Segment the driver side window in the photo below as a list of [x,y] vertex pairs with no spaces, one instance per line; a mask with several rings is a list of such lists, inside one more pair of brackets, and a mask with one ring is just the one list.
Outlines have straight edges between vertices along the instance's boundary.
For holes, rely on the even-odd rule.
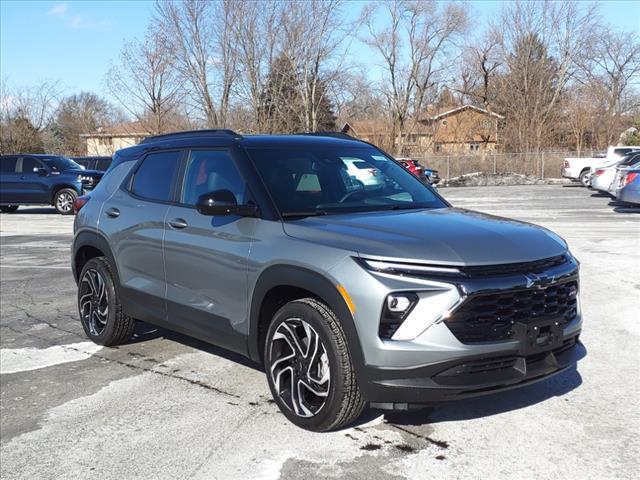
[[220,150],[192,150],[189,155],[181,197],[181,203],[188,205],[195,205],[199,196],[218,190],[228,190],[233,193],[239,205],[246,203],[246,190],[245,183],[237,169],[228,151]]
[[22,164],[21,173],[26,174],[33,174],[35,168],[42,168],[43,166],[40,161],[30,157],[22,157]]

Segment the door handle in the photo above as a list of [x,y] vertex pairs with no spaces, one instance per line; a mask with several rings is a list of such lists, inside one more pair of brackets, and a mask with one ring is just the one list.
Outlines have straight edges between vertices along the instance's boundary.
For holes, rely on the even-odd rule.
[[119,216],[120,214],[120,213],[119,209],[113,207],[108,209],[105,212],[107,216],[111,218],[115,218]]
[[169,221],[168,220],[168,224],[171,228],[176,229],[182,229],[187,228],[188,224],[184,219],[180,218],[175,218]]

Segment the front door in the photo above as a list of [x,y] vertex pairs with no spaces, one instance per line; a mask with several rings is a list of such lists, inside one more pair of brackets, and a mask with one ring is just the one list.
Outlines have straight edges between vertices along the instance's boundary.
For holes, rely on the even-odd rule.
[[248,202],[248,194],[246,186],[228,150],[192,150],[186,160],[184,179],[180,192],[179,205],[171,205],[166,218],[164,249],[166,271],[168,320],[176,328],[230,349],[242,352],[246,349],[246,337],[248,330],[248,296],[247,263],[257,219],[234,216],[204,216],[195,209],[196,200],[200,195],[213,191],[226,189],[231,191],[239,204]]
[[19,174],[19,194],[21,202],[35,204],[51,204],[51,198],[46,178],[35,171],[35,169],[43,169],[50,171],[41,161],[33,157],[25,157],[18,157],[17,170]]

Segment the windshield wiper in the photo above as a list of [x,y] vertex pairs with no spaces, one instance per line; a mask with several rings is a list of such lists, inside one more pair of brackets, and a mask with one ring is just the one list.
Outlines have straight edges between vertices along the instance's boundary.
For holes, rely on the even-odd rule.
[[426,206],[416,205],[393,205],[389,207],[386,209],[391,210],[402,210],[417,209],[421,209],[430,208]]
[[297,212],[283,212],[282,215],[283,218],[303,217],[314,216],[323,216],[329,214],[325,211],[321,210],[313,210],[315,211]]

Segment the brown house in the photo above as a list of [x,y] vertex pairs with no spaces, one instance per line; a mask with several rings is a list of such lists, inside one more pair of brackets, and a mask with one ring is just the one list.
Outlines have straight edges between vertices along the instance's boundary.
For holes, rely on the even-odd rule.
[[111,156],[116,150],[137,144],[143,139],[151,134],[146,129],[140,122],[128,122],[117,124],[112,126],[101,128],[97,131],[89,134],[81,134],[80,137],[84,138],[86,142],[88,156]]
[[472,105],[440,109],[421,119],[406,123],[401,140],[392,139],[389,124],[382,120],[374,120],[347,122],[343,127],[343,132],[387,149],[397,154],[416,155],[427,153],[460,154],[472,154],[495,150],[498,144],[499,123],[503,116]]

